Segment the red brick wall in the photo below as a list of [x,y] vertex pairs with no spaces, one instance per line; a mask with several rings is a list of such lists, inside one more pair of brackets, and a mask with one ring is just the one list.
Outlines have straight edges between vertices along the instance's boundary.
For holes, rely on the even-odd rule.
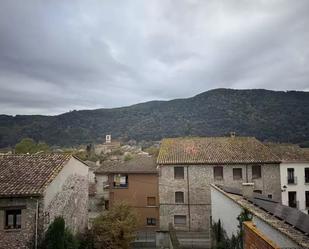
[[272,241],[259,231],[256,227],[251,221],[243,222],[244,226],[244,249],[279,249],[279,247]]

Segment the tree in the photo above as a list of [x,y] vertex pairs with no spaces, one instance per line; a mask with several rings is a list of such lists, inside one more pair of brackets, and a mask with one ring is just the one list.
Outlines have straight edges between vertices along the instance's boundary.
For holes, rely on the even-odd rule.
[[36,144],[33,139],[29,138],[23,138],[17,145],[16,143],[15,149],[15,153],[19,154],[34,153],[34,152],[36,148]]
[[40,142],[37,144],[33,139],[29,138],[23,138],[15,147],[15,153],[18,154],[28,154],[26,153],[33,154],[41,151],[45,152],[49,151],[49,147],[46,143]]
[[94,245],[95,249],[130,249],[130,243],[134,240],[137,220],[136,214],[132,211],[134,210],[125,203],[115,203],[110,210],[102,214],[94,221],[93,228]]
[[68,228],[65,227],[65,222],[63,218],[61,217],[56,217],[52,223],[49,226],[44,238],[41,248],[46,249],[74,249],[78,248],[78,241]]
[[45,235],[44,243],[43,243],[46,249],[65,249],[65,222],[63,218],[61,217],[56,217],[54,221],[50,224],[47,231]]

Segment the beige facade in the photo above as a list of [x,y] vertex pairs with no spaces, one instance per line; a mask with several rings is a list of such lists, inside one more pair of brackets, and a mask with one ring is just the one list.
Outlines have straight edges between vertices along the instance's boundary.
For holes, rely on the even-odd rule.
[[[35,244],[39,244],[46,230],[55,217],[60,216],[64,218],[66,225],[73,233],[82,232],[87,227],[88,217],[88,166],[71,156],[64,164],[61,169],[40,194],[31,194],[27,195],[2,197],[0,199],[0,248],[18,248],[23,249],[34,248]],[[41,163],[34,158],[33,162]],[[10,214],[13,213],[14,218],[9,217]],[[18,223],[16,219],[21,219]]]
[[[160,221],[160,230],[167,230],[169,223],[172,223],[176,229],[180,230],[203,231],[209,230],[210,225],[211,207],[210,184],[214,183],[226,186],[241,188],[243,182],[253,182],[255,190],[263,192],[261,194],[270,195],[273,199],[281,201],[280,176],[280,171],[279,164],[267,164],[259,165],[261,168],[261,177],[252,179],[252,165],[238,165],[160,165],[159,182]],[[222,180],[215,180],[214,173],[214,167],[223,167],[223,176]],[[175,179],[174,174],[174,167],[183,167],[184,173],[183,179]],[[233,176],[233,169],[241,169],[242,173],[241,179],[236,180]],[[184,198],[183,203],[178,203],[175,199],[176,192],[183,192]],[[178,224],[177,218],[180,216],[185,216],[186,221],[182,224]]]

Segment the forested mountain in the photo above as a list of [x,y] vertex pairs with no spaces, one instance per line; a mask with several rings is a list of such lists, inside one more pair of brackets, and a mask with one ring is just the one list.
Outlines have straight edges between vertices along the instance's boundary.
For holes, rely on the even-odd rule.
[[184,99],[177,99],[169,101],[153,101],[122,108],[105,109],[74,111],[55,116],[27,115],[20,115],[14,116],[0,115],[0,147],[12,146],[25,137],[29,137],[39,141],[43,141],[51,145],[75,145],[101,141],[105,135],[111,133],[114,137],[120,137],[124,139],[149,140],[158,140],[164,137],[189,136],[218,136],[225,135],[234,130],[237,135],[245,135],[254,136],[262,140],[299,143],[309,142],[309,92],[303,92],[291,91],[287,92],[263,90],[244,90],[216,89],[199,94],[195,97]]

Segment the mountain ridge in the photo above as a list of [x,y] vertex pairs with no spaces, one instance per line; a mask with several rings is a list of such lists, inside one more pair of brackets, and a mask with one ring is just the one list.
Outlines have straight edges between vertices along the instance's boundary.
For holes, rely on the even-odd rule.
[[255,89],[239,90],[223,88],[218,88],[198,94],[192,97],[169,100],[155,100],[124,107],[110,108],[102,108],[91,110],[76,110],[53,116],[37,115],[0,115],[0,147],[12,146],[24,137],[30,137],[38,141],[43,141],[53,145],[69,146],[94,142],[101,142],[105,134],[111,133],[115,137],[124,139],[149,140],[158,140],[165,137],[185,136],[189,135],[198,136],[221,136],[233,131],[240,135],[254,136],[261,140],[300,143],[309,141],[309,92],[295,91],[276,91],[261,89]]

